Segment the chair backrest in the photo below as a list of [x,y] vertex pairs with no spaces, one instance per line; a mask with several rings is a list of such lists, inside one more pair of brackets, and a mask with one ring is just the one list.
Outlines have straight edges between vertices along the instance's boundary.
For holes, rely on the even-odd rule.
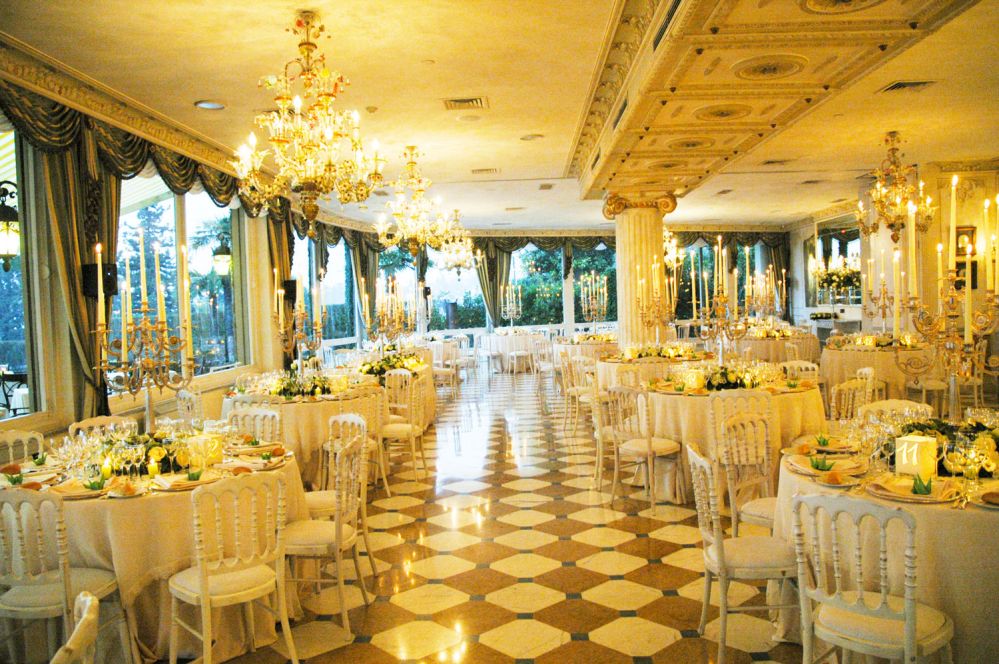
[[366,424],[360,416],[352,414],[330,416],[328,423],[329,427],[329,444],[328,452],[333,458],[329,467],[331,476],[327,480],[327,486],[331,487],[335,494],[337,533],[337,540],[342,542],[342,526],[346,525],[356,529],[360,507],[365,498],[367,473],[367,435]]
[[286,518],[285,480],[281,473],[262,473],[238,475],[199,487],[192,493],[193,518],[196,565],[202,580],[202,592],[207,592],[207,577],[269,563],[283,555],[283,530]]
[[69,579],[69,547],[62,500],[59,496],[25,489],[10,489],[0,492],[0,586],[8,587],[62,583],[63,616],[66,626],[72,628],[70,612],[71,594]]
[[779,365],[787,376],[795,375],[802,380],[811,380],[815,381],[819,379],[819,367],[815,363],[805,360],[795,359],[782,362]]
[[70,424],[68,431],[70,436],[76,436],[81,431],[87,435],[102,435],[110,429],[114,427],[134,427],[137,431],[137,422],[132,418],[120,416],[98,416],[89,418]]
[[233,410],[245,408],[254,408],[259,407],[264,404],[270,403],[270,399],[267,395],[252,393],[242,393],[231,396],[231,404]]
[[787,340],[784,345],[785,349],[785,356],[788,361],[792,361],[801,360],[800,351],[798,344]]
[[261,441],[272,442],[281,440],[281,423],[280,414],[272,410],[261,408],[240,408],[230,411],[228,418],[228,423],[236,428],[238,433],[252,436]]
[[716,458],[725,472],[730,496],[733,501],[740,489],[756,485],[763,496],[769,496],[771,492],[771,457],[770,432],[771,420],[764,415],[756,413],[741,413],[727,418],[724,427],[724,433],[715,450]]
[[581,354],[569,357],[569,364],[571,379],[571,383],[573,387],[580,387],[588,385],[591,381],[590,377],[595,369],[596,363],[595,359]]
[[[811,612],[811,602],[815,601],[866,617],[904,621],[904,662],[914,662],[916,653],[916,560],[915,519],[910,513],[897,507],[888,507],[840,495],[794,495],[792,506],[792,529],[798,569],[799,588],[810,601],[802,602],[803,610]],[[899,602],[898,592],[892,593],[889,570],[898,568],[899,559],[904,570],[903,595]],[[898,534],[900,525],[903,542],[887,536],[891,524],[893,535]],[[806,614],[804,623],[811,624],[810,615]]]
[[719,390],[709,396],[709,416],[710,432],[709,443],[705,451],[710,458],[717,458],[716,447],[725,435],[725,426],[729,419],[736,415],[743,414],[756,414],[773,423],[773,399],[771,394],[765,390],[748,389]]
[[622,443],[628,440],[647,437],[649,429],[646,420],[646,395],[640,390],[633,387],[619,385],[607,389],[607,411],[612,429],[617,442]]
[[746,360],[752,360],[754,357],[754,350],[752,346],[746,346],[740,350],[739,355],[741,359]]
[[385,388],[389,411],[401,416],[411,423],[415,423],[414,417],[417,408],[416,387],[417,380],[414,374],[406,369],[394,369],[386,372],[384,376],[385,382]]
[[923,417],[932,417],[933,413],[933,409],[931,405],[910,400],[900,399],[885,399],[887,400],[874,401],[863,405],[858,408],[855,415],[865,421],[874,416],[887,412],[905,412]]
[[698,524],[701,533],[705,553],[710,546],[716,546],[719,567],[724,567],[724,558],[723,545],[724,535],[721,523],[718,494],[716,487],[715,468],[709,459],[698,452],[693,445],[685,445],[694,493]]
[[834,420],[851,419],[855,417],[860,407],[872,401],[873,387],[870,381],[858,378],[845,381],[832,387],[830,391],[830,419]]
[[0,465],[5,465],[13,462],[30,458],[35,454],[42,452],[45,448],[45,441],[41,433],[33,431],[14,430],[0,431]]
[[90,593],[85,591],[77,596],[74,603],[73,615],[76,626],[66,642],[59,648],[54,657],[50,660],[50,664],[94,664],[99,624],[99,599]]
[[181,389],[176,394],[176,399],[178,418],[187,422],[189,422],[196,418],[203,418],[202,404],[200,396],[186,389]]
[[535,364],[542,363],[552,363],[553,346],[551,340],[546,338],[535,338],[532,344],[532,353]]
[[618,385],[636,388],[640,388],[642,375],[641,366],[637,363],[632,364],[621,364],[614,367]]

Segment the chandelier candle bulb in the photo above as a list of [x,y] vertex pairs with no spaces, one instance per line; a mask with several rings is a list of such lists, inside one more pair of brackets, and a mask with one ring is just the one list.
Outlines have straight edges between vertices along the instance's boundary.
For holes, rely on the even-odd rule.
[[956,270],[957,243],[956,241],[957,235],[957,191],[958,175],[953,175],[951,182],[950,215],[949,226],[948,270]]
[[734,309],[733,308],[735,318],[738,318],[738,280],[739,272],[737,267],[734,271],[735,295],[732,300]]

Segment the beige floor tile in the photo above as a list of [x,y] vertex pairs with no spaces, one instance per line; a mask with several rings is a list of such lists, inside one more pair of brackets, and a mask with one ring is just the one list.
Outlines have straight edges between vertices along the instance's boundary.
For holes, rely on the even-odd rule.
[[554,515],[529,509],[524,509],[499,517],[498,521],[519,527],[532,527],[555,519]]
[[590,556],[583,558],[576,562],[577,566],[596,572],[608,575],[623,575],[645,565],[646,561],[637,557],[613,551],[601,551]]
[[535,620],[516,620],[485,633],[480,636],[479,642],[515,659],[531,659],[536,658],[570,641],[570,634],[546,624]]
[[572,540],[583,543],[603,548],[610,547],[615,547],[631,540],[635,539],[635,535],[631,533],[613,528],[601,527],[596,527],[583,531],[572,536]]
[[495,538],[495,542],[519,551],[533,550],[554,542],[558,541],[558,537],[540,531],[532,530],[518,530]]
[[428,584],[394,595],[390,601],[416,615],[425,615],[434,614],[465,602],[469,600],[469,595],[444,584]]
[[647,586],[625,580],[611,580],[587,590],[582,593],[582,598],[589,601],[621,611],[626,610],[636,610],[663,596],[661,592]]
[[545,586],[533,583],[517,583],[488,594],[484,599],[514,613],[533,613],[564,600],[565,594]]
[[461,635],[432,621],[413,621],[387,631],[376,634],[372,638],[371,643],[401,660],[420,659],[459,645],[462,640]]
[[624,617],[616,620],[595,630],[589,634],[590,640],[633,657],[645,657],[653,655],[681,638],[681,634],[677,630],[637,617]]
[[532,578],[561,567],[561,563],[551,559],[531,553],[522,553],[502,559],[491,564],[491,568],[509,575],[515,578]]
[[411,564],[410,568],[413,573],[428,579],[444,579],[474,568],[474,564],[464,559],[451,555],[438,555],[432,557],[416,561]]

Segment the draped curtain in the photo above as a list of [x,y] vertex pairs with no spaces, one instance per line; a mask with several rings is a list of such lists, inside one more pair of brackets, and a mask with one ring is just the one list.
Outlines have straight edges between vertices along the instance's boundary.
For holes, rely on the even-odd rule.
[[[276,272],[280,288],[284,288],[284,283],[291,279],[291,269],[294,251],[293,228],[292,216],[290,206],[285,199],[278,199],[267,209],[267,225],[268,249],[271,267]],[[294,312],[290,300],[286,297],[277,305],[284,308],[284,318],[286,323],[291,321]]]
[[[350,252],[356,298],[356,319],[362,323],[358,327],[362,337],[366,333],[363,316],[364,306],[362,302],[366,301],[370,313],[374,313],[379,257],[379,253],[382,249],[375,234],[348,229],[342,229],[342,236]],[[327,226],[325,223],[318,226]]]
[[[777,295],[780,295],[781,284],[780,280],[782,276],[786,276],[789,265],[790,254],[790,249],[789,245],[786,241],[784,244],[772,247],[767,247],[769,253],[770,263],[773,267],[776,280]],[[790,310],[791,304],[790,294],[788,294],[787,302],[783,314],[784,320],[793,320]]]

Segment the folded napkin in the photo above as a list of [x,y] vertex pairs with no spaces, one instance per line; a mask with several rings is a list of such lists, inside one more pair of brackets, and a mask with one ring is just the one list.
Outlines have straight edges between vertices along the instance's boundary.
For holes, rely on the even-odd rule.
[[226,451],[233,455],[258,455],[270,451],[279,446],[279,443],[275,442],[267,443],[261,442],[260,444],[255,446],[247,445],[234,445],[226,447]]
[[944,501],[957,498],[959,494],[957,487],[952,480],[935,481],[932,487],[931,494],[913,494],[912,489],[912,482],[907,480],[899,481],[886,480],[874,482],[868,485],[870,490],[880,493],[900,496],[910,500]]
[[193,487],[206,482],[210,478],[206,469],[199,480],[189,480],[186,473],[176,474],[159,475],[153,480],[153,484],[158,488],[164,490],[181,490]]
[[981,497],[982,502],[990,504],[999,506],[999,491],[990,491],[982,494]]

